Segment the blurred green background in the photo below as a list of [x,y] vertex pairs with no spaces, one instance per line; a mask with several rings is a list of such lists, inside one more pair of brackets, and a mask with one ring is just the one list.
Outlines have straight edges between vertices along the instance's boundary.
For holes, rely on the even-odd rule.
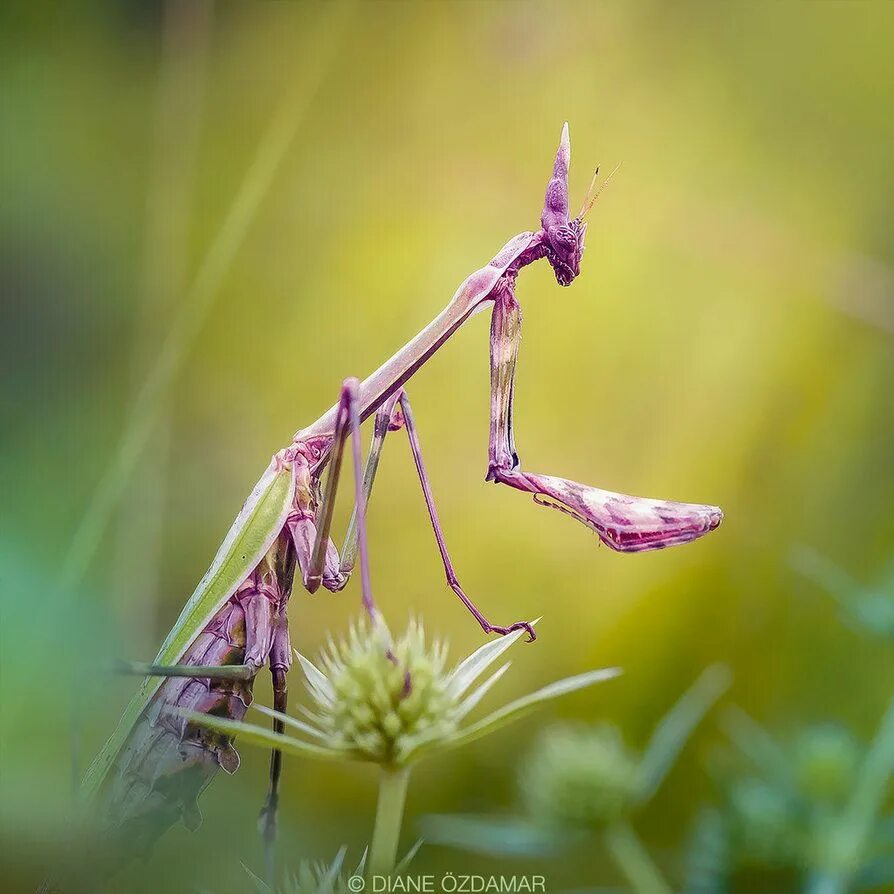
[[[3,350],[2,682],[2,842],[7,890],[26,890],[38,880],[66,832],[71,770],[70,706],[79,705],[82,767],[110,732],[135,682],[106,673],[109,657],[151,658],[270,455],[330,406],[345,375],[365,376],[442,309],[458,284],[518,231],[535,228],[562,121],[571,123],[573,206],[585,192],[594,163],[624,165],[592,213],[582,277],[565,291],[544,264],[524,272],[517,289],[526,319],[517,385],[516,434],[524,467],[624,492],[722,505],[727,517],[719,532],[686,548],[633,556],[613,555],[581,527],[507,489],[485,486],[488,409],[487,316],[475,317],[409,385],[447,540],[465,587],[498,622],[543,615],[537,645],[518,649],[505,696],[594,666],[622,664],[624,678],[552,706],[545,714],[418,770],[411,787],[405,841],[424,812],[495,812],[512,806],[516,758],[550,717],[614,720],[639,745],[662,712],[710,661],[728,662],[736,675],[730,698],[782,736],[808,722],[837,719],[868,740],[892,693],[893,647],[847,628],[834,601],[792,567],[792,550],[811,546],[867,586],[877,585],[892,557],[894,422],[894,166],[894,5],[887,3],[466,3],[5,5],[1,14]],[[464,655],[482,636],[446,586],[404,438],[386,449],[369,517],[375,593],[395,629],[414,613]],[[201,800],[206,822],[195,835],[178,826],[121,884],[124,891],[245,891],[240,863],[260,865],[255,818],[266,784],[266,755],[245,746],[237,777],[217,780]],[[332,855],[343,842],[358,856],[369,835],[376,785],[371,771],[287,761],[282,833],[287,861]],[[720,735],[709,717],[638,827],[654,856],[673,874],[689,821],[712,795],[704,758]],[[125,430],[148,433],[94,558],[78,573],[76,532]],[[290,607],[293,643],[308,655],[359,610],[357,581],[339,596],[297,594]],[[547,867],[552,889],[621,883],[610,863],[586,852]],[[495,867],[495,862],[423,847],[420,872]],[[156,402],[139,398],[160,355],[174,361]],[[344,492],[335,524],[342,531],[350,505]]]

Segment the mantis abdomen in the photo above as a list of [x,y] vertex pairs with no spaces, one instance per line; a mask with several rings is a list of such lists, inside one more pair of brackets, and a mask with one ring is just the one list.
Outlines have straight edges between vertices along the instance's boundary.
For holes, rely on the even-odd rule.
[[[254,673],[269,661],[271,665],[287,662],[288,642],[285,630],[285,604],[282,567],[275,569],[276,545],[236,593],[221,607],[187,650],[180,662],[181,673],[207,668],[219,668],[215,676],[168,676],[143,711],[119,753],[105,786],[106,820],[127,859],[146,853],[166,829],[181,819],[188,828],[196,829],[202,820],[196,799],[221,768],[232,775],[239,766],[239,757],[231,738],[186,721],[184,710],[242,721],[251,702]],[[224,676],[232,667],[234,678]]]

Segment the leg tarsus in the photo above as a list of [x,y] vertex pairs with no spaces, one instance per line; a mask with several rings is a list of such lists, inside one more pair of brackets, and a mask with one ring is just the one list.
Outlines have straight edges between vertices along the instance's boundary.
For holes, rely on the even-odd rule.
[[357,379],[347,379],[343,385],[341,390],[330,452],[329,462],[330,466],[314,525],[315,537],[311,551],[309,565],[304,573],[305,587],[312,593],[317,590],[322,580],[330,545],[330,532],[336,494],[339,483],[345,443],[350,429],[350,395],[356,393]]
[[452,579],[448,576],[448,584],[470,612],[486,634],[495,633],[499,635],[507,635],[517,630],[524,629],[528,634],[527,642],[533,642],[537,638],[532,623],[524,621],[519,621],[507,626],[494,625],[481,613],[464,592],[455,577]]
[[501,635],[506,635],[519,630],[527,631],[528,637],[525,642],[532,642],[536,640],[536,634],[532,625],[530,622],[520,621],[507,626],[497,626],[491,625],[487,632],[494,633]]

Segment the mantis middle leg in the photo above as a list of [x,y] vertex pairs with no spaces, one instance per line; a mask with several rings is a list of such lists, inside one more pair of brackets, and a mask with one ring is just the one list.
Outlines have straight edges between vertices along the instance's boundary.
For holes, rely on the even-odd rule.
[[[444,568],[448,584],[470,612],[485,632],[504,635],[519,629],[526,630],[531,641],[536,638],[532,625],[527,622],[519,622],[506,626],[492,624],[465,593],[459,581],[449,553],[436,507],[429,478],[425,467],[418,433],[407,393],[402,388],[380,408],[376,415],[374,432],[363,480],[362,497],[365,506],[368,502],[372,489],[382,447],[387,433],[402,427],[406,430],[430,520]],[[346,581],[352,570],[356,553],[358,527],[355,514],[351,520],[342,555],[339,571]],[[355,440],[355,449],[359,449],[359,441]]]

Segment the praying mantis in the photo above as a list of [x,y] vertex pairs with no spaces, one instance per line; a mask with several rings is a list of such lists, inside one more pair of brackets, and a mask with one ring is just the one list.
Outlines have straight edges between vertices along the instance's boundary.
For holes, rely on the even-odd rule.
[[[475,312],[491,307],[490,349],[491,393],[487,480],[530,494],[537,503],[560,510],[593,530],[602,542],[618,552],[636,552],[687,543],[717,528],[723,517],[718,507],[633,497],[522,469],[513,436],[513,392],[522,318],[515,291],[518,274],[527,266],[546,257],[560,286],[569,286],[579,274],[587,227],[586,216],[599,193],[595,175],[580,214],[570,217],[568,195],[570,137],[565,123],[546,194],[539,230],[513,236],[489,263],[468,276],[439,315],[365,380],[346,379],[336,404],[312,424],[298,431],[288,446],[276,453],[244,504],[207,571],[186,604],[151,665],[131,666],[145,678],[113,733],[87,772],[83,787],[91,802],[101,802],[106,822],[119,828],[135,856],[148,850],[159,833],[179,819],[194,829],[201,819],[195,800],[220,769],[233,774],[240,761],[231,739],[188,722],[181,712],[211,713],[241,721],[251,701],[253,679],[266,664],[271,669],[275,710],[285,712],[291,653],[286,608],[294,588],[340,590],[347,584],[359,554],[364,604],[374,614],[365,555],[365,508],[371,495],[387,433],[405,429],[448,584],[486,633],[504,634],[522,629],[534,640],[533,625],[523,620],[504,626],[490,622],[463,590],[447,549],[405,384]],[[349,435],[355,460],[355,505],[341,554],[330,537],[334,502]],[[269,788],[259,823],[266,843],[275,839],[281,755],[272,753]],[[359,427],[369,416],[374,416],[373,434],[365,466],[361,467]]]

